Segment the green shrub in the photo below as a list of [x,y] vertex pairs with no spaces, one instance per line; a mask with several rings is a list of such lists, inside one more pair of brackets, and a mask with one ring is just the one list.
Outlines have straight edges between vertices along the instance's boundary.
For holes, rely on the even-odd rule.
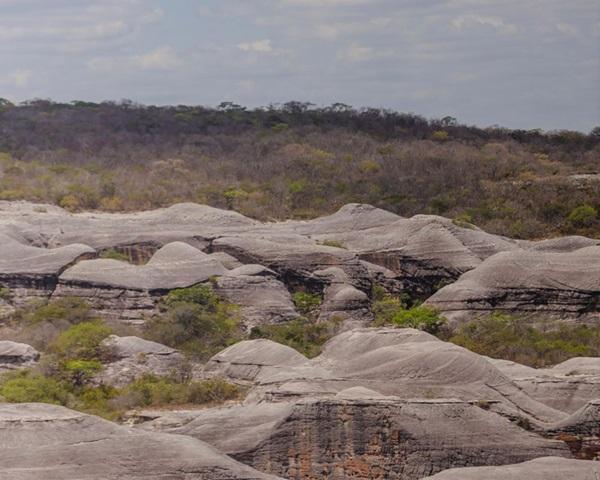
[[44,304],[36,306],[24,312],[24,318],[27,322],[35,324],[35,323],[48,322],[53,323],[66,322],[70,324],[75,324],[92,320],[94,317],[90,305],[82,299],[74,297],[66,297],[64,298],[50,301]]
[[324,246],[334,247],[337,248],[346,249],[346,248],[343,243],[337,240],[330,239],[326,239],[319,243]]
[[[241,398],[244,390],[221,379],[215,379],[193,382],[179,382],[172,378],[158,377],[150,375],[136,380],[121,389],[105,385],[93,387],[80,382],[68,381],[57,377],[44,375],[26,370],[4,374],[0,381],[0,401],[19,403],[38,402],[63,405],[73,409],[115,420],[121,419],[127,409],[151,406],[156,407],[179,404],[213,404]],[[99,363],[77,360],[68,362],[65,371],[92,373],[98,369]]]
[[312,358],[321,353],[322,346],[337,332],[338,326],[338,322],[334,320],[326,322],[317,322],[301,317],[285,323],[277,325],[262,325],[253,328],[250,333],[250,338],[254,339],[259,338],[265,338],[290,347],[295,349],[307,357]]
[[85,322],[74,325],[59,335],[52,345],[50,349],[61,358],[68,360],[96,360],[104,358],[109,352],[101,345],[103,340],[111,334],[113,330],[100,321],[92,321],[90,322]]
[[95,374],[102,370],[102,364],[96,360],[85,360],[77,359],[75,360],[67,360],[62,366],[62,370],[67,374],[70,381],[76,386],[81,386],[88,382],[93,376]]
[[521,320],[506,314],[496,313],[487,317],[472,321],[463,326],[451,336],[450,341],[477,353],[495,358],[504,359],[539,368],[559,363],[573,357],[582,356],[600,356],[600,330],[583,326],[562,326],[556,330],[543,331]]
[[462,213],[453,219],[453,224],[462,228],[475,229],[476,227],[473,222],[473,218],[471,214],[467,213]]
[[424,305],[416,305],[410,308],[407,307],[407,300],[387,295],[382,298],[373,302],[373,310],[376,325],[392,325],[405,328],[414,328],[422,330],[432,334],[438,334],[446,324],[446,319],[434,308]]
[[113,248],[102,251],[99,256],[99,257],[103,259],[109,259],[121,261],[125,262],[129,262],[130,260],[129,256],[126,255]]
[[297,292],[292,295],[292,299],[295,306],[299,313],[306,315],[311,313],[320,306],[322,302],[322,298],[319,294],[315,294],[306,292]]
[[421,305],[406,309],[402,309],[398,310],[393,314],[391,322],[394,325],[401,327],[407,327],[414,328],[425,331],[432,334],[437,334],[446,323],[446,321],[436,309],[425,305]]
[[5,301],[9,300],[11,296],[10,289],[7,287],[0,286],[0,300],[5,300]]
[[585,204],[578,207],[572,210],[568,217],[569,224],[576,228],[581,228],[590,227],[594,224],[598,217],[598,211],[593,207],[589,205]]
[[0,395],[5,401],[13,403],[23,403],[36,402],[65,405],[69,397],[69,392],[61,382],[52,378],[48,378],[38,374],[33,374],[25,369],[20,371],[6,375],[0,385]]
[[198,359],[205,360],[222,349],[241,339],[242,335],[241,322],[236,308],[226,302],[221,301],[214,293],[210,285],[199,285],[193,287],[175,290],[169,293],[165,298],[164,302],[166,309],[163,314],[150,320],[147,324],[145,334],[150,339],[181,350]]
[[179,383],[169,378],[164,378],[148,375],[135,381],[125,388],[123,393],[134,399],[136,406],[161,406],[173,404],[209,404],[239,398],[241,394],[240,388],[221,379],[215,379],[186,383]]
[[165,298],[165,304],[169,306],[173,306],[179,303],[187,303],[196,304],[215,310],[219,303],[219,298],[213,291],[211,286],[207,284],[200,284],[191,287],[172,290]]

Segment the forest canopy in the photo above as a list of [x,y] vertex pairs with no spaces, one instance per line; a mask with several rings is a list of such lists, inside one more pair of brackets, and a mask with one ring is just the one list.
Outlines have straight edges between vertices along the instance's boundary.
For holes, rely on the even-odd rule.
[[199,106],[144,106],[130,101],[93,103],[80,101],[62,104],[38,98],[15,105],[0,98],[0,200],[27,200],[54,203],[72,211],[87,210],[121,211],[157,208],[189,200],[235,210],[258,219],[308,218],[330,213],[349,202],[369,203],[405,216],[424,213],[448,216],[461,225],[474,224],[492,232],[520,238],[535,238],[572,233],[599,236],[600,230],[600,126],[586,134],[574,131],[513,130],[499,127],[482,128],[460,124],[455,118],[426,119],[420,115],[373,108],[358,109],[339,103],[324,107],[297,101],[251,109],[227,101],[215,108]]

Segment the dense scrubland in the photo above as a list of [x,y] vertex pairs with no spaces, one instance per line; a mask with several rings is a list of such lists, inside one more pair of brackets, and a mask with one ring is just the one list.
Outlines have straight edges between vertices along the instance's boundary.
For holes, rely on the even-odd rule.
[[569,131],[512,130],[496,127],[482,129],[459,124],[453,117],[430,121],[419,116],[378,109],[354,109],[341,103],[322,108],[299,102],[250,110],[228,102],[217,108],[184,106],[156,107],[138,105],[129,101],[96,103],[80,102],[62,104],[44,100],[35,100],[16,105],[0,99],[0,200],[24,199],[54,203],[73,211],[93,209],[119,211],[156,208],[187,200],[235,210],[257,219],[308,218],[330,213],[348,202],[369,203],[405,216],[428,212],[475,224],[491,232],[519,238],[537,238],[570,233],[598,236],[600,232],[600,174],[600,127],[587,134]]

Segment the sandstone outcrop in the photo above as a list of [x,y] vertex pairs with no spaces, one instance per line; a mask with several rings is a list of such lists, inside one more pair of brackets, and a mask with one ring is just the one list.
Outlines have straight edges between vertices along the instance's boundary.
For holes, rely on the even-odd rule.
[[184,356],[176,350],[161,344],[149,341],[134,336],[120,337],[112,334],[103,342],[103,346],[108,350],[111,361],[104,365],[103,370],[93,378],[95,383],[111,385],[117,387],[121,387],[140,377],[150,374],[160,376],[176,375],[184,368],[185,362]]
[[500,253],[488,259],[476,268],[464,274],[454,283],[445,287],[428,299],[427,303],[438,308],[447,316],[453,319],[460,320],[495,311],[524,314],[535,316],[540,314],[547,318],[585,322],[596,324],[600,317],[600,246],[592,246],[565,253],[550,253],[530,251],[515,251]]
[[0,232],[0,285],[8,290],[7,297],[14,305],[21,305],[32,298],[50,296],[57,284],[59,275],[68,267],[79,259],[95,255],[95,250],[83,244],[70,244],[64,247],[49,249],[36,247],[24,244]]
[[514,465],[510,465],[498,467],[480,467],[451,469],[430,477],[425,478],[422,480],[515,480],[519,479],[534,480],[563,480],[567,479],[588,480],[596,480],[600,475],[600,465],[596,462],[550,457],[544,457]]
[[[341,270],[348,279],[347,284],[368,297],[374,283],[395,294],[403,293],[424,300],[442,287],[429,301],[457,320],[487,313],[495,309],[530,315],[543,313],[560,320],[594,322],[598,321],[598,240],[581,237],[567,237],[536,242],[512,240],[437,216],[423,215],[405,218],[368,205],[348,204],[332,215],[312,220],[263,223],[249,219],[237,213],[194,204],[181,204],[153,211],[121,214],[93,213],[71,214],[57,207],[19,202],[0,202],[0,243],[12,246],[0,252],[0,284],[13,289],[14,302],[37,295],[46,297],[57,290],[56,295],[92,296],[111,315],[129,321],[140,321],[140,311],[151,309],[153,301],[146,293],[189,282],[195,274],[183,264],[202,263],[207,274],[212,261],[212,276],[222,276],[244,264],[259,264],[274,271],[290,291],[300,288],[339,298],[323,304],[323,318],[334,316],[367,319],[369,314],[361,305],[370,301],[356,291],[339,293],[339,282],[332,288],[327,276],[319,276],[317,272],[333,268]],[[156,268],[164,247],[187,244],[189,259],[183,260],[176,280],[166,281],[168,267]],[[110,249],[123,253],[136,265],[99,260],[69,266],[84,256],[97,254]],[[266,321],[274,323],[294,317],[288,306],[280,305],[265,311]],[[254,305],[247,305],[248,327],[260,322]],[[38,272],[38,266],[51,260],[49,271]],[[32,260],[34,253],[44,260],[35,264]],[[352,308],[339,308],[347,299]],[[255,278],[248,282],[255,288],[259,280]]]
[[244,326],[249,329],[260,324],[283,323],[299,316],[295,309],[290,293],[282,282],[278,280],[278,275],[270,269],[257,265],[244,265],[234,269],[215,279],[214,284],[215,293],[229,302],[240,307],[240,313],[244,321]]
[[414,480],[453,466],[500,464],[511,463],[546,455],[571,456],[564,442],[546,439],[521,429],[502,417],[471,404],[457,400],[405,400],[377,395],[369,397],[368,391],[344,391],[337,397],[325,399],[310,398],[293,403],[272,403],[212,409],[177,418],[177,414],[167,414],[140,426],[145,430],[158,430],[187,435],[202,439],[242,462],[263,471],[268,471],[289,479],[299,480],[305,478]]
[[36,349],[29,345],[5,340],[6,341],[0,341],[0,373],[7,371],[34,366],[40,358],[40,354]]
[[0,477],[4,480],[70,480],[125,479],[148,480],[161,479],[184,480],[200,479],[223,480],[274,480],[278,477],[261,473],[222,454],[206,444],[190,437],[165,434],[155,432],[149,433],[117,425],[99,418],[75,412],[59,406],[39,404],[0,404]]
[[[553,428],[568,421],[569,415],[528,397],[492,361],[413,329],[354,329],[338,335],[328,342],[320,356],[310,361],[294,350],[267,340],[249,340],[231,346],[212,358],[205,369],[205,375],[224,377],[251,387],[244,404],[198,411],[142,413],[145,422],[137,428],[188,435],[203,440],[254,468],[292,479],[319,478],[344,479],[418,479],[451,467],[510,464],[548,455],[571,457],[571,449]],[[535,427],[537,433],[530,432],[518,425]]]

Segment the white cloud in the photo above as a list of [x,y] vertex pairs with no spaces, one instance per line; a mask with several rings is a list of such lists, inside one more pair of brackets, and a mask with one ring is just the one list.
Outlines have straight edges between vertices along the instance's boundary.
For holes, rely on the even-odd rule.
[[368,60],[374,57],[374,51],[371,47],[362,46],[358,44],[353,44],[338,53],[338,58],[344,60],[352,62],[358,62]]
[[347,6],[374,3],[375,0],[280,0],[280,3],[284,5],[301,6],[318,7]]
[[252,42],[238,44],[237,47],[242,50],[247,52],[264,53],[270,53],[274,51],[273,47],[272,47],[270,39],[263,39],[265,40],[260,40]]
[[489,26],[505,34],[516,34],[518,31],[518,27],[511,23],[506,23],[501,17],[495,16],[488,16],[476,14],[466,14],[453,18],[450,22],[453,28],[460,30],[464,30],[470,27],[477,26]]
[[9,76],[13,82],[14,86],[18,88],[22,88],[27,86],[32,75],[31,71],[25,70],[19,70],[12,72]]
[[394,51],[389,49],[385,50],[377,50],[373,48],[356,43],[352,43],[351,45],[337,52],[337,58],[349,62],[361,62],[380,58],[389,57],[394,55]]
[[571,25],[567,23],[563,22],[558,22],[560,23],[556,24],[556,29],[560,32],[566,35],[571,36],[578,36],[579,33],[577,29]]
[[163,46],[146,53],[122,57],[96,57],[91,59],[86,62],[87,67],[92,70],[100,71],[127,70],[135,69],[150,70],[172,70],[182,65],[183,61],[171,47]]
[[161,47],[144,54],[134,56],[133,59],[134,63],[143,69],[150,70],[169,70],[179,66],[183,63],[176,53],[171,47],[165,46],[166,47]]

